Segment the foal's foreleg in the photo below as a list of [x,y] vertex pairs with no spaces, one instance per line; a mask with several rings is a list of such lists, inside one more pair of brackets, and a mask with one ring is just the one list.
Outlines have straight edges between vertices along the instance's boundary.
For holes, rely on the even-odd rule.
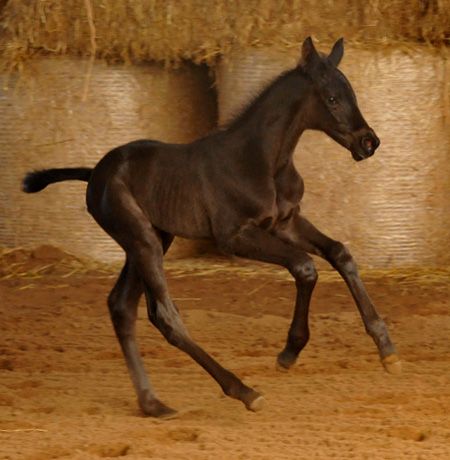
[[373,304],[367,292],[359,275],[355,261],[346,247],[341,243],[333,240],[320,232],[303,216],[296,214],[283,227],[278,229],[278,236],[310,253],[318,255],[327,260],[340,274],[345,281],[354,299],[362,318],[367,332],[372,338],[377,346],[382,363],[388,372],[398,373],[402,370],[397,350],[391,341],[386,325]]
[[395,374],[401,372],[401,363],[396,349],[391,340],[385,323],[377,311],[368,294],[358,272],[356,263],[349,251],[342,243],[334,241],[327,248],[324,253],[326,258],[340,274],[346,283],[354,299],[362,318],[366,331],[373,339],[378,349],[382,364],[387,371]]
[[138,397],[138,401],[141,408],[144,413],[151,416],[167,418],[175,414],[176,412],[159,401],[151,384],[146,374],[144,367],[137,345],[135,331],[135,325],[139,300],[143,292],[143,288],[135,266],[127,260],[127,261],[108,299],[108,304],[113,325],[124,355],[130,375]]
[[317,273],[311,262],[307,259],[308,267],[303,267],[302,271],[293,273],[296,283],[297,293],[293,319],[289,331],[286,345],[283,351],[278,355],[277,364],[277,368],[281,371],[285,371],[294,365],[300,352],[306,345],[309,339],[309,327],[308,323],[309,311],[309,306],[312,293],[317,281]]
[[279,370],[286,370],[294,364],[300,352],[305,346],[309,339],[309,329],[308,322],[309,306],[312,293],[317,281],[317,273],[312,259],[303,251],[258,227],[248,226],[224,244],[224,249],[242,257],[274,264],[287,268],[295,279],[297,290],[297,294],[293,319],[288,334],[286,345],[282,352],[278,355],[277,366]]

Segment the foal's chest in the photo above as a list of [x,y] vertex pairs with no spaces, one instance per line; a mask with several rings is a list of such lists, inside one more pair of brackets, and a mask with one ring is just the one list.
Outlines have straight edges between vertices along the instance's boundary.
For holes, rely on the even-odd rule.
[[301,201],[304,193],[304,184],[303,180],[291,162],[286,168],[284,168],[275,176],[276,202],[278,209],[279,219],[281,220],[287,217],[292,211],[292,209],[297,208]]

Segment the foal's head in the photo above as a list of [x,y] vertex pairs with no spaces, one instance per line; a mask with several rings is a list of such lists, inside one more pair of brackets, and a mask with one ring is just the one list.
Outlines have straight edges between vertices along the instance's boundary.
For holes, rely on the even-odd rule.
[[312,40],[308,37],[303,44],[300,66],[309,77],[314,90],[312,94],[313,99],[308,116],[310,123],[309,128],[323,131],[340,144],[349,150],[356,161],[360,161],[373,155],[380,142],[375,133],[368,125],[364,119],[358,107],[355,94],[349,82],[341,71],[337,68],[342,58],[344,50],[342,38],[336,42],[329,56],[320,55],[315,48]]

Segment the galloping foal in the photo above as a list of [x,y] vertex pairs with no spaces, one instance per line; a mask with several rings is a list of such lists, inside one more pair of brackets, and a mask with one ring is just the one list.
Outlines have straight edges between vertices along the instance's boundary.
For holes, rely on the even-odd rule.
[[350,151],[354,160],[360,161],[373,155],[380,141],[361,115],[350,83],[338,69],[343,53],[343,39],[337,41],[328,57],[316,52],[311,38],[303,43],[300,64],[271,83],[244,112],[225,128],[188,144],[170,144],[149,140],[132,142],[112,150],[93,168],[48,169],[29,173],[23,181],[23,190],[29,193],[37,192],[53,182],[72,180],[87,181],[87,208],[97,222],[126,251],[126,263],[107,301],[112,321],[126,360],[142,412],[155,417],[170,417],[176,412],[158,399],[144,369],[135,339],[135,324],[139,299],[145,294],[150,320],[171,344],[186,352],[218,382],[225,394],[243,402],[247,409],[257,411],[263,406],[264,398],[219,364],[191,339],[169,294],[163,270],[163,256],[175,237],[210,239],[225,252],[245,258],[276,264],[287,268],[295,280],[297,291],[294,315],[285,347],[278,356],[277,362],[279,369],[290,369],[309,339],[308,314],[311,295],[318,278],[310,253],[327,260],[342,276],[349,288],[362,317],[367,332],[373,338],[384,366],[389,372],[399,372],[400,364],[397,352],[389,337],[386,326],[373,305],[359,276],[355,262],[344,245],[322,234],[300,212],[299,206],[304,190],[303,182],[293,163],[293,150],[305,129],[321,130]]

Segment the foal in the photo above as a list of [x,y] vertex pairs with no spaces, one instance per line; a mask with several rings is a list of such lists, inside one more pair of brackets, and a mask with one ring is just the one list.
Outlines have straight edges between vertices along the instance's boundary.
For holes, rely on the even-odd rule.
[[41,190],[51,183],[68,180],[88,181],[87,202],[89,211],[97,222],[126,251],[126,263],[107,301],[112,321],[126,360],[142,412],[155,417],[170,417],[176,412],[158,399],[144,369],[135,339],[135,324],[139,299],[145,294],[149,318],[169,342],[191,356],[218,382],[225,394],[243,402],[248,410],[262,409],[264,398],[219,364],[192,340],[169,294],[163,270],[163,256],[176,236],[187,238],[208,238],[224,251],[245,258],[276,264],[287,268],[295,280],[297,291],[294,315],[285,347],[278,356],[277,362],[279,369],[286,370],[293,365],[309,338],[308,312],[311,295],[317,280],[317,274],[310,253],[326,259],[341,275],[347,284],[359,310],[367,332],[373,338],[384,366],[389,372],[399,372],[400,364],[397,352],[389,337],[386,326],[374,307],[358,274],[355,262],[345,246],[319,232],[300,212],[299,206],[304,190],[303,182],[294,166],[292,152],[305,129],[321,130],[349,150],[356,161],[371,157],[380,142],[360,113],[352,87],[337,67],[343,55],[343,39],[336,42],[329,56],[319,55],[310,37],[303,42],[301,60],[297,67],[279,77],[233,122],[225,128],[188,144],[168,144],[151,140],[135,141],[112,150],[93,168],[51,169],[29,173],[23,181],[24,192],[32,193]]

